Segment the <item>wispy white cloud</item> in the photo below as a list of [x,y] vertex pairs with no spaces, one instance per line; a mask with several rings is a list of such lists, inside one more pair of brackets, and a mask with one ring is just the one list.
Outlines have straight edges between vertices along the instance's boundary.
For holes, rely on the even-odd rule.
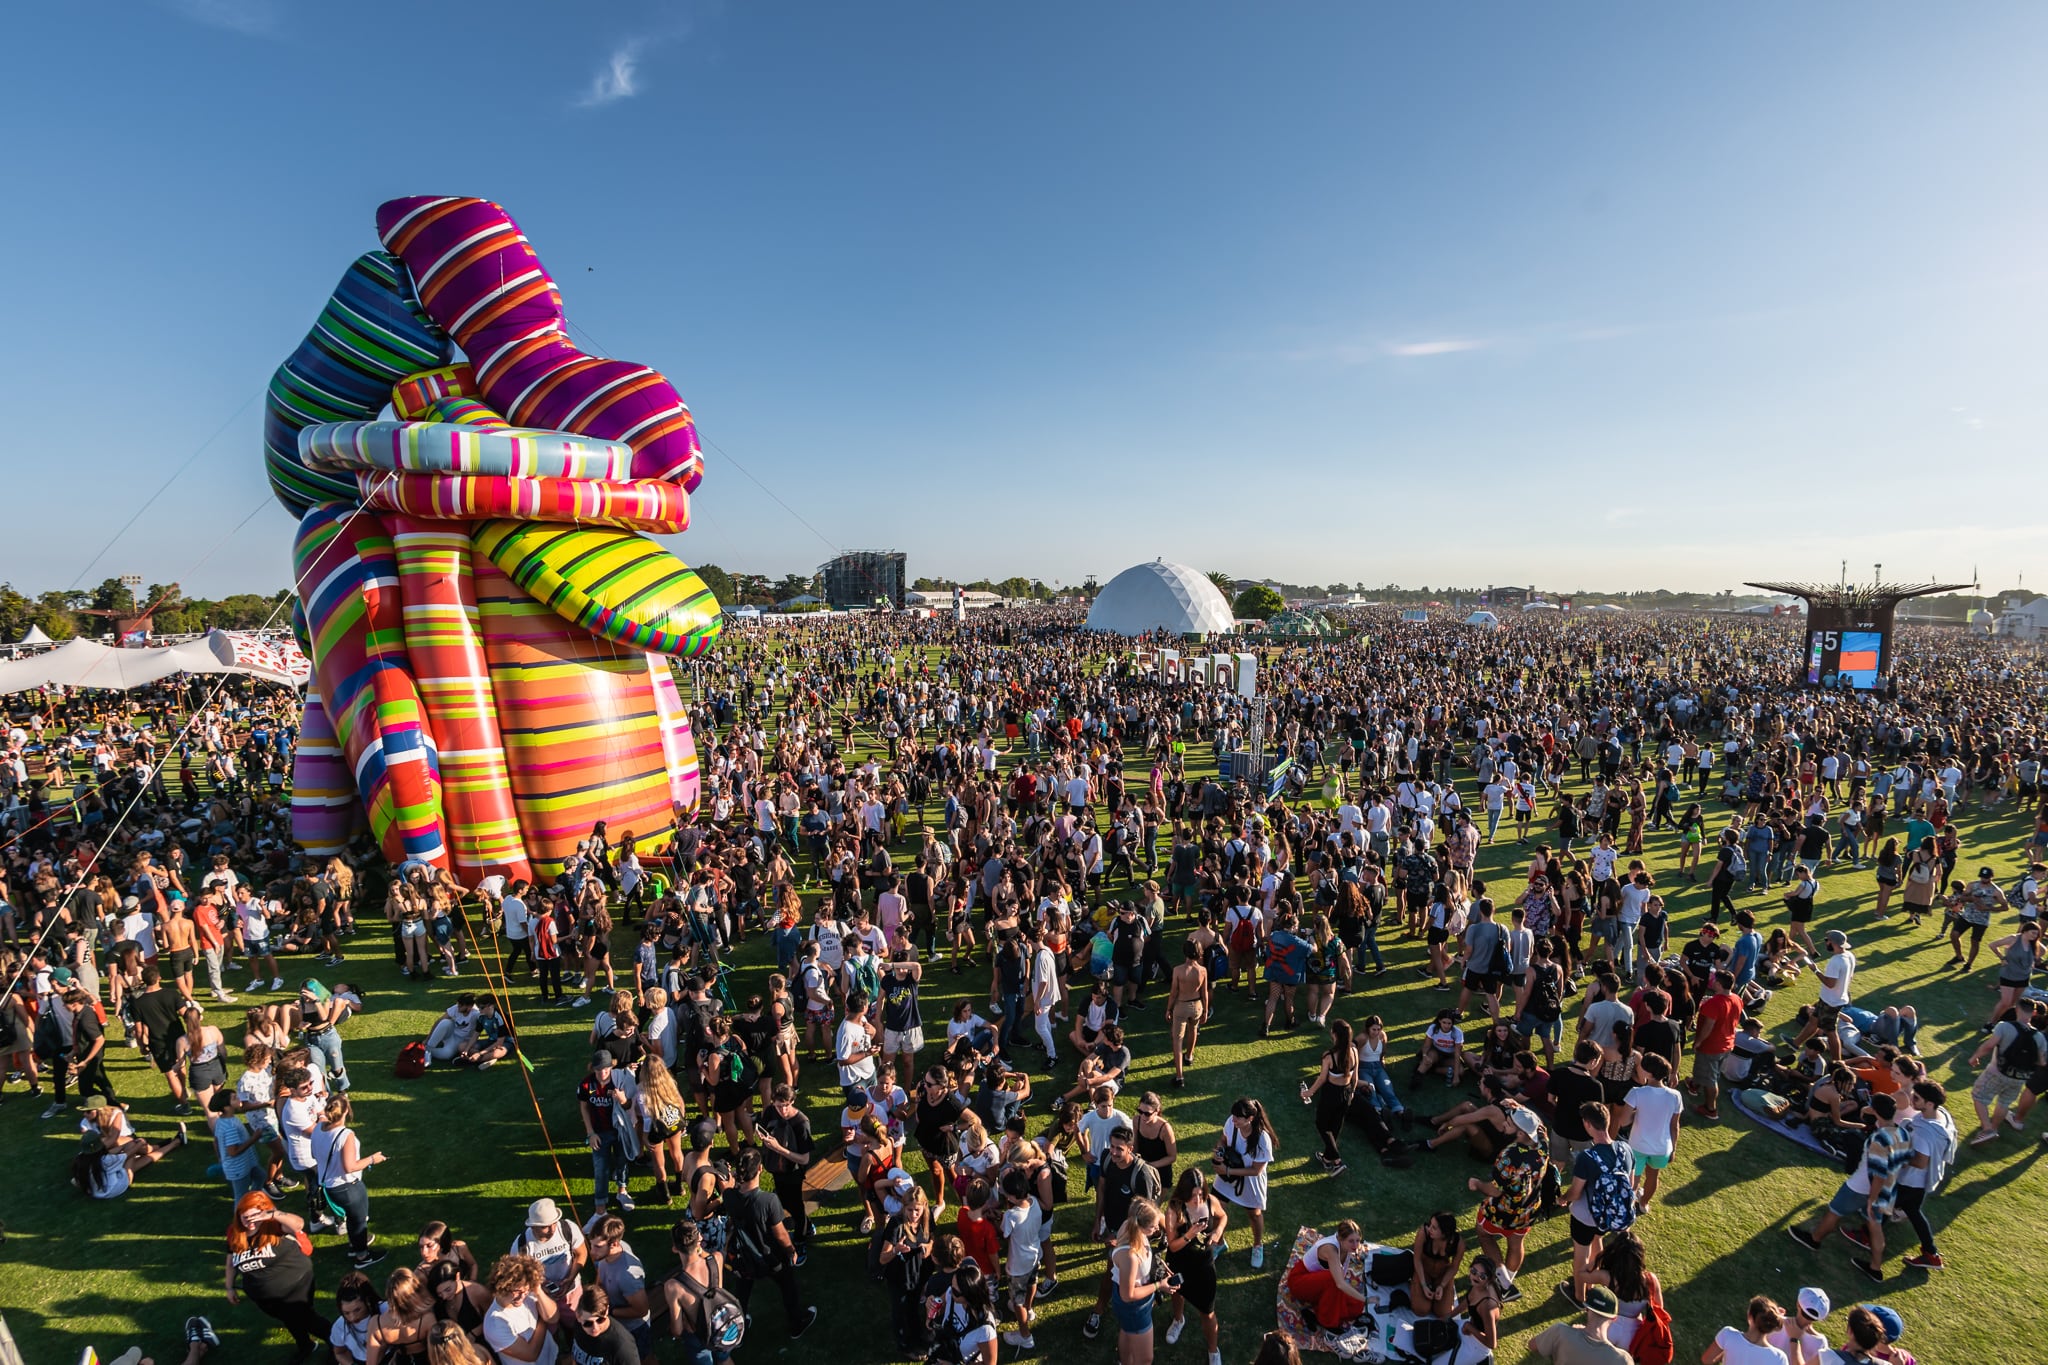
[[1949,409],[1961,425],[1971,430],[1983,430],[1987,425],[1986,419],[1964,407],[1957,406]]
[[1613,506],[1604,512],[1604,521],[1609,525],[1618,525],[1641,518],[1647,510],[1642,506]]
[[169,8],[181,17],[191,22],[249,36],[266,36],[276,31],[281,15],[275,0],[168,0]]
[[1489,346],[1489,342],[1476,339],[1436,339],[1423,341],[1386,344],[1383,348],[1384,354],[1395,357],[1427,357],[1479,350]]
[[638,63],[646,44],[645,39],[635,38],[623,43],[612,52],[607,62],[597,73],[583,96],[576,101],[578,107],[589,108],[606,106],[632,97],[640,92]]

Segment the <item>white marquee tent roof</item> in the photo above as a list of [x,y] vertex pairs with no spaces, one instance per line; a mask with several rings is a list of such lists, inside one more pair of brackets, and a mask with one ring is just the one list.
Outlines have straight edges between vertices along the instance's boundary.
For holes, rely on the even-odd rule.
[[1184,565],[1158,560],[1130,567],[1109,581],[1096,598],[1087,619],[1087,628],[1135,637],[1160,628],[1178,634],[1228,633],[1234,627],[1234,615],[1222,592],[1204,574]]
[[18,643],[22,645],[35,645],[52,643],[51,639],[38,624],[32,624]]
[[128,691],[177,673],[211,674],[241,673],[292,686],[304,686],[311,676],[310,664],[295,642],[273,643],[252,632],[213,631],[203,638],[168,647],[117,649],[79,638],[42,654],[0,664],[0,696],[53,685]]

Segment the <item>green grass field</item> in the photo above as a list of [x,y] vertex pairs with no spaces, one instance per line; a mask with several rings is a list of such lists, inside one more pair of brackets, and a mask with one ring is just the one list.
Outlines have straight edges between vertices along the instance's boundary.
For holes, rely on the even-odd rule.
[[[1838,1185],[1837,1171],[1725,1108],[1719,1125],[1688,1122],[1659,1203],[1639,1225],[1675,1316],[1680,1360],[1692,1360],[1755,1292],[1789,1304],[1799,1285],[1820,1284],[1841,1306],[1882,1296],[1907,1318],[1909,1344],[1922,1361],[2020,1361],[2035,1353],[2014,1338],[2014,1305],[2028,1301],[2048,1238],[2035,1212],[2047,1190],[2034,1133],[1966,1151],[1929,1210],[1951,1269],[1933,1276],[1897,1267],[1881,1293],[1851,1267],[1845,1241],[1808,1253],[1784,1235],[1789,1220],[1808,1220]],[[103,1202],[81,1197],[64,1181],[76,1120],[37,1121],[41,1107],[13,1086],[0,1109],[0,1143],[9,1176],[0,1183],[0,1306],[30,1362],[70,1362],[89,1341],[106,1356],[139,1341],[160,1360],[178,1358],[185,1315],[210,1313],[233,1361],[281,1358],[289,1349],[252,1307],[227,1308],[221,1290],[221,1236],[229,1211],[225,1184],[205,1178],[211,1152],[200,1144],[146,1174],[125,1199]],[[368,988],[370,1010],[344,1030],[363,1143],[392,1157],[370,1177],[372,1224],[391,1257],[375,1275],[411,1260],[410,1236],[429,1218],[447,1219],[486,1262],[510,1242],[532,1197],[563,1192],[519,1069],[432,1071],[418,1082],[392,1080],[391,1060],[460,989],[482,989],[480,975],[421,987],[399,977],[381,935],[364,936],[341,974]],[[1134,1087],[1160,1090],[1185,1160],[1205,1154],[1234,1096],[1262,1096],[1280,1129],[1264,1272],[1247,1266],[1248,1232],[1234,1224],[1220,1305],[1226,1360],[1246,1362],[1271,1324],[1282,1257],[1298,1226],[1355,1217],[1371,1238],[1405,1245],[1429,1212],[1454,1209],[1469,1231],[1474,1203],[1463,1182],[1482,1169],[1453,1147],[1404,1171],[1386,1171],[1353,1139],[1349,1173],[1329,1179],[1311,1159],[1317,1142],[1294,1087],[1312,1072],[1322,1036],[1308,1028],[1260,1042],[1247,1004],[1223,995],[1187,1090],[1172,1091],[1158,1008],[1130,1017]],[[1861,962],[1855,993],[1861,1003],[1912,1002],[1922,1014],[1921,1050],[1965,1134],[1973,1128],[1965,1062],[1990,1003],[1991,963],[1960,979],[1928,932],[1869,922],[1875,882],[1867,871],[1825,874],[1814,935],[1838,926],[1852,933]],[[856,1198],[842,1190],[820,1209],[817,1248],[802,1276],[807,1298],[822,1307],[821,1327],[797,1345],[786,1341],[767,1288],[743,1358],[863,1362],[893,1357],[883,1287],[865,1279]],[[588,1210],[589,1171],[573,1100],[592,1011],[537,1007],[523,986],[513,997],[536,1091],[578,1206]],[[1065,1213],[1060,1292],[1042,1308],[1038,1347],[1047,1358],[1113,1359],[1114,1331],[1091,1343],[1080,1335],[1102,1258],[1071,1239],[1085,1218]],[[1412,972],[1422,948],[1386,934],[1390,973],[1339,999],[1338,1013],[1353,1020],[1377,1011],[1408,1049],[1442,998]],[[1523,1299],[1506,1310],[1501,1360],[1523,1359],[1527,1337],[1565,1315],[1552,1290],[1569,1265],[1569,1234],[1559,1218],[1531,1233]],[[2015,868],[2026,826],[2018,815],[1962,812],[1965,867]],[[162,1082],[129,1050],[113,1050],[113,1073],[144,1135],[162,1138],[172,1123]],[[1647,856],[1672,907],[1674,943],[1698,925],[1707,889],[1673,885],[1674,840],[1653,834]],[[627,1220],[653,1273],[666,1272],[668,1211],[643,1206]],[[963,990],[985,994],[986,969],[957,978],[941,967],[927,976],[926,1018],[940,1018]],[[806,1068],[809,1110],[821,1136],[834,1130],[839,1099],[828,1067]],[[1518,877],[1524,853],[1509,840],[1481,852],[1483,877]],[[739,990],[758,990],[770,957],[763,939],[740,954]],[[1809,979],[1778,995],[1765,1016],[1774,1031],[1815,991]],[[323,1238],[316,1260],[327,1291],[345,1269],[340,1241]],[[1200,1363],[1203,1344],[1193,1330],[1160,1358]],[[1784,918],[1775,894],[1744,898],[1767,927]],[[219,1006],[214,1018],[239,1039],[237,1009]],[[1414,1101],[1420,1112],[1446,1091],[1434,1081]],[[1892,1246],[1911,1251],[1909,1228],[1896,1225]]]

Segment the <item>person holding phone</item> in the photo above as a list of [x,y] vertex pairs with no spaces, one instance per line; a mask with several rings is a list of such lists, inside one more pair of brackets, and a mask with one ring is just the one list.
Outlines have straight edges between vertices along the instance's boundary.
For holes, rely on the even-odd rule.
[[1216,1198],[1199,1166],[1184,1170],[1164,1211],[1168,1267],[1172,1273],[1168,1283],[1173,1292],[1173,1315],[1165,1336],[1168,1346],[1178,1343],[1190,1311],[1200,1324],[1207,1349],[1207,1365],[1221,1365],[1218,1318],[1216,1313],[1217,1279],[1215,1262],[1222,1249],[1229,1216],[1222,1202]]

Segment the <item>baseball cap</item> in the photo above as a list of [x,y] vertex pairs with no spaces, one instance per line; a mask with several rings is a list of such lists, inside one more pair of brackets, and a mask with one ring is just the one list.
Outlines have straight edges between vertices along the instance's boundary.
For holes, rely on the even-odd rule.
[[532,1202],[529,1206],[526,1222],[527,1227],[537,1227],[549,1225],[560,1221],[560,1209],[552,1198],[542,1197]]
[[59,966],[52,971],[51,978],[54,984],[62,986],[71,984],[75,978],[70,968]]
[[600,1048],[593,1051],[590,1063],[592,1070],[598,1070],[616,1067],[616,1059],[608,1049]]
[[1607,1318],[1615,1318],[1619,1312],[1619,1300],[1611,1288],[1596,1284],[1588,1289],[1583,1300],[1585,1310],[1590,1314]]
[[1512,1122],[1527,1136],[1533,1138],[1539,1135],[1540,1122],[1536,1115],[1528,1109],[1518,1106],[1511,1111]]
[[1824,937],[1826,943],[1845,947],[1850,946],[1850,941],[1843,931],[1837,929],[1828,931]]
[[1979,869],[1978,878],[1987,880],[1992,879],[1995,875],[1994,869],[1989,866],[1984,866]]
[[138,909],[140,905],[139,897],[131,894],[123,898],[121,906],[125,909]]
[[1894,1310],[1888,1306],[1876,1303],[1865,1303],[1860,1306],[1877,1318],[1883,1330],[1887,1342],[1896,1342],[1902,1338],[1905,1327],[1902,1317]]
[[1797,1307],[1800,1312],[1810,1319],[1817,1322],[1825,1319],[1831,1311],[1831,1302],[1826,1292],[1819,1287],[1807,1286],[1800,1289],[1797,1296]]

